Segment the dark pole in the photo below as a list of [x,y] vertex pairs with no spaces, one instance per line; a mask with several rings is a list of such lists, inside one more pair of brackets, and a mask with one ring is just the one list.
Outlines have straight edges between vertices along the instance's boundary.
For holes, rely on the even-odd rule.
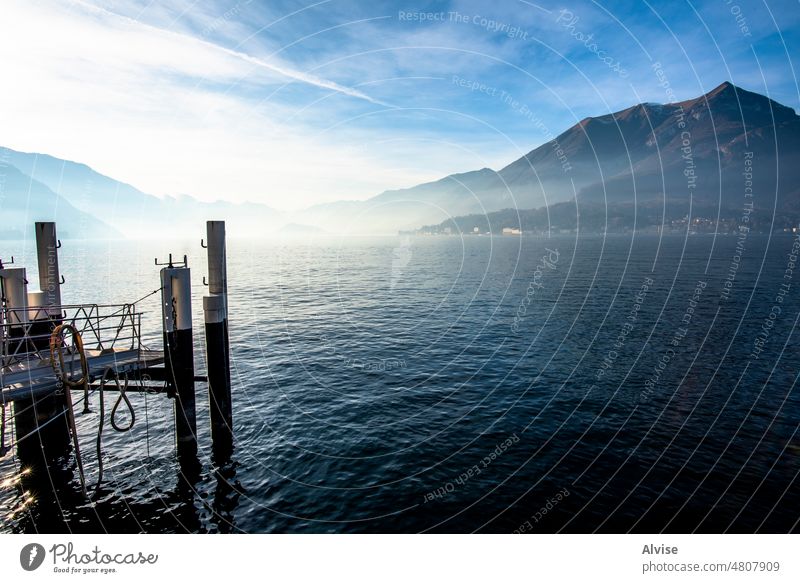
[[30,294],[29,303],[33,306],[46,308],[32,313],[30,331],[35,346],[40,349],[47,349],[49,345],[49,335],[55,327],[62,323],[62,316],[61,283],[58,256],[58,249],[60,245],[56,231],[56,224],[52,222],[35,222],[35,228],[40,294],[34,293]]
[[163,327],[164,335],[165,365],[167,377],[175,404],[176,447],[179,461],[196,461],[197,452],[193,341],[191,306],[191,288],[190,271],[188,267],[173,267],[171,261],[169,266],[161,269]]
[[224,221],[208,221],[207,224],[209,288],[209,293],[203,300],[205,319],[206,348],[212,440],[215,456],[223,460],[231,454],[233,441],[230,360],[227,302],[227,281],[225,227]]
[[[45,295],[45,305],[49,307],[62,305],[60,288],[61,284],[57,249],[61,246],[56,233],[56,224],[52,222],[36,222],[35,226],[40,288]],[[55,315],[60,318],[61,313],[60,309],[51,311],[51,315]]]
[[[27,291],[27,281],[22,271],[24,287],[14,283],[14,296],[25,295],[24,304],[21,299],[12,300],[18,305],[6,307],[28,307],[28,313],[24,319],[25,334],[24,345],[18,348],[22,355],[35,348],[41,351],[47,351],[49,344],[49,336],[54,326],[61,323],[62,315],[58,253],[59,244],[56,233],[56,225],[52,222],[36,222],[35,227],[38,267],[41,293]],[[26,398],[15,401],[15,428],[18,436],[31,435],[18,445],[18,456],[23,464],[36,465],[47,464],[51,460],[69,452],[70,434],[67,418],[66,399],[62,391],[41,396]],[[31,300],[44,309],[32,310]]]

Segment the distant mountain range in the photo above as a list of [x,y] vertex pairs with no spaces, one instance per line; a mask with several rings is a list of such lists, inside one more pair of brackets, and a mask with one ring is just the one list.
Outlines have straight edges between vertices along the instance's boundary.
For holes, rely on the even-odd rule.
[[62,237],[79,237],[82,230],[92,231],[96,237],[118,237],[120,233],[108,224],[89,213],[79,210],[66,199],[55,192],[45,183],[35,180],[16,167],[3,163],[2,151],[0,154],[0,211],[2,218],[0,225],[0,239],[19,239],[27,232],[32,232],[33,222],[39,220],[51,221],[56,220],[64,226],[59,231]]
[[[97,172],[88,166],[42,154],[23,153],[0,147],[0,176],[5,174],[16,179],[12,185],[8,181],[2,191],[5,195],[0,201],[0,211],[11,214],[13,221],[3,221],[4,232],[30,229],[33,222],[39,220],[58,220],[60,232],[78,238],[106,238],[110,235],[129,237],[146,237],[159,230],[161,236],[196,234],[207,219],[230,219],[238,228],[261,233],[264,226],[277,224],[281,219],[281,214],[265,205],[255,203],[235,204],[226,202],[204,203],[189,196],[173,197],[159,197],[145,193],[128,184],[115,180]],[[76,215],[82,218],[80,222],[75,220]]]
[[[547,206],[563,215],[581,216],[590,221],[611,211],[629,216],[634,205],[664,214],[686,215],[692,208],[727,216],[741,215],[744,203],[752,201],[761,214],[779,211],[783,217],[800,215],[800,118],[795,111],[764,96],[726,83],[695,99],[669,104],[640,104],[615,113],[586,119],[497,172],[486,168],[403,189],[387,191],[364,201],[343,201],[315,206],[297,213],[284,213],[261,204],[204,203],[190,197],[157,197],[98,173],[87,166],[47,156],[0,148],[0,210],[4,216],[0,237],[14,236],[35,220],[57,219],[72,236],[141,236],[163,228],[165,233],[195,233],[205,219],[227,219],[231,234],[279,232],[283,229],[310,232],[392,233],[465,215],[482,215],[506,209],[535,209]],[[525,216],[546,218],[550,213],[542,211]]]

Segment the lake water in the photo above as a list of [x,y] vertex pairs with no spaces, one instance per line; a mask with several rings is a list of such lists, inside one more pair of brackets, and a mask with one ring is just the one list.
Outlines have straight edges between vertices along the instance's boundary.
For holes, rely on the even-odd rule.
[[[492,237],[403,237],[300,240],[289,242],[229,241],[230,326],[232,343],[235,450],[231,462],[216,468],[211,455],[205,385],[198,384],[199,474],[182,479],[174,456],[172,403],[161,395],[131,396],[138,419],[130,434],[104,429],[105,484],[95,506],[82,499],[72,461],[52,469],[33,498],[15,485],[16,460],[9,454],[0,463],[0,530],[7,532],[516,532],[754,532],[796,532],[800,510],[800,398],[795,386],[800,367],[796,326],[800,310],[800,272],[787,271],[793,236],[751,236],[741,241],[734,236]],[[160,285],[153,257],[188,253],[194,283],[197,367],[203,372],[201,294],[206,257],[198,242],[108,243],[65,241],[61,253],[65,302],[126,302],[139,298]],[[96,480],[97,413],[77,416],[89,482]],[[139,306],[150,312],[143,323],[153,345],[160,349],[158,301],[154,295]],[[3,256],[14,254],[33,271],[32,242],[3,242]]]

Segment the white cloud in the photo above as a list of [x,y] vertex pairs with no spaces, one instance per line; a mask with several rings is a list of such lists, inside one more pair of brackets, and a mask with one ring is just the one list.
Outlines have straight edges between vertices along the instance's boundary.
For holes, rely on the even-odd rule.
[[[3,86],[0,95],[1,144],[17,149],[42,152],[87,163],[104,173],[156,194],[188,193],[204,199],[255,200],[280,208],[295,208],[341,198],[364,198],[392,185],[429,177],[410,173],[401,178],[392,165],[366,164],[351,150],[342,150],[340,139],[348,140],[348,132],[321,137],[294,119],[289,129],[280,123],[298,108],[268,97],[291,80],[305,87],[304,103],[322,94],[319,89],[337,92],[323,103],[332,111],[359,101],[371,108],[367,94],[294,69],[282,62],[273,63],[197,39],[163,30],[78,3],[68,7],[56,2],[33,3],[13,0],[3,3],[0,25],[0,53],[3,63]],[[248,84],[248,92],[239,91],[242,82]]]

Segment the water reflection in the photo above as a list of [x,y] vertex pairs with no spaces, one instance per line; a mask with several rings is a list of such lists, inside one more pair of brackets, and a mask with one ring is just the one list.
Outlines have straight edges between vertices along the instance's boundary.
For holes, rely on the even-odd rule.
[[[117,466],[107,473],[107,480],[90,490],[93,494],[88,500],[81,492],[74,459],[68,456],[53,460],[44,468],[27,467],[20,472],[3,480],[0,484],[4,490],[15,490],[13,508],[4,509],[3,529],[19,533],[113,533],[182,532],[192,533],[215,532],[232,532],[236,530],[234,516],[243,489],[236,478],[238,463],[232,460],[204,472],[198,459],[180,464],[174,459],[155,461],[137,469],[137,480],[132,480],[128,468]],[[170,474],[172,478],[170,487],[160,488]]]

